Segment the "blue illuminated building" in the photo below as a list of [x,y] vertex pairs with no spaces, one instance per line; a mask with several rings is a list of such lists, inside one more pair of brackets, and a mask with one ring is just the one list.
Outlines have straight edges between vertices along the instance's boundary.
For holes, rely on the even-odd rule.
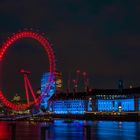
[[[43,95],[42,102],[41,100],[40,107],[41,109],[46,110],[48,106],[48,102],[51,97],[52,97],[55,92],[56,86],[55,78],[53,74],[49,73],[44,73],[41,79],[41,92]],[[51,83],[49,82],[49,78],[51,75],[52,79]],[[49,90],[46,90],[46,87],[49,87]]]
[[60,93],[55,96],[53,96],[52,95],[50,107],[51,105],[51,109],[50,111],[56,114],[82,114],[90,112],[133,112],[140,111],[140,88],[138,88],[140,87],[136,88],[122,89],[124,88],[118,89],[95,89],[89,92],[69,93],[70,94],[64,93]]
[[54,113],[59,114],[84,114],[85,110],[85,104],[83,100],[58,100],[60,101],[55,101],[54,104]]
[[122,112],[123,111],[134,111],[134,99],[133,98],[131,99],[122,99],[108,100],[98,100],[98,108],[97,106],[99,112],[100,111],[116,111],[114,112],[119,111],[119,106]]
[[92,110],[92,98],[89,98],[88,102],[88,106],[87,109],[88,107],[87,111],[89,112],[92,112],[93,108]]

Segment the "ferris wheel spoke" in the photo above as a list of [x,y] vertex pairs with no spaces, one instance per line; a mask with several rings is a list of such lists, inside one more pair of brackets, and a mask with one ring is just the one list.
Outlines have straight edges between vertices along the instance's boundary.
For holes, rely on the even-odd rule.
[[35,104],[37,100],[35,96],[34,92],[30,83],[29,79],[27,77],[26,81],[27,79],[27,83],[31,92],[32,95],[35,102]]
[[29,106],[29,97],[27,84],[26,76],[24,76],[24,83],[26,95],[27,103]]
[[[49,71],[50,73],[54,73],[56,71],[55,56],[52,48],[47,39],[41,35],[40,35],[37,33],[30,31],[24,31],[15,34],[6,40],[3,44],[0,50],[0,63],[2,62],[8,49],[9,48],[18,40],[22,39],[23,38],[31,38],[38,41],[44,49],[46,54],[48,55],[49,65]],[[36,98],[36,97],[33,90],[28,78],[27,75],[24,78],[24,84],[26,96],[27,103],[21,104],[22,105],[17,105],[9,101],[8,100],[3,94],[4,94],[1,90],[2,87],[0,87],[0,100],[8,107],[14,110],[24,110],[26,109],[35,103],[40,103],[43,97],[44,99],[45,97],[45,95],[43,95],[38,98]],[[29,89],[33,97],[34,101],[29,101],[29,93],[28,89]],[[46,92],[49,92],[50,88],[49,89],[51,83],[51,80],[48,80],[49,86],[47,87],[46,88]],[[29,73],[25,71],[25,73],[23,71],[23,74],[28,74],[30,74]],[[0,79],[1,79],[1,75],[0,74]],[[0,64],[0,68],[2,68],[1,66]],[[50,76],[49,79],[51,78]],[[1,83],[1,80],[0,81]]]

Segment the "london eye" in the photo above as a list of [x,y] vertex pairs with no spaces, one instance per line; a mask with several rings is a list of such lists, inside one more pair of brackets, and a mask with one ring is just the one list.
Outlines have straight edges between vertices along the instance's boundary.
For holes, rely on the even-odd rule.
[[[56,71],[55,56],[51,46],[47,39],[43,36],[35,32],[31,31],[21,31],[23,32],[19,32],[13,35],[4,42],[0,50],[0,65],[3,61],[9,48],[13,47],[13,43],[14,44],[19,40],[23,39],[24,38],[29,38],[35,40],[44,48],[45,52],[45,53],[48,57],[49,63],[49,73],[51,73],[51,74],[48,79],[48,81],[44,89],[44,90],[41,95],[37,98],[33,90],[30,82],[28,76],[30,73],[31,72],[23,69],[21,69],[20,72],[24,77],[24,84],[25,92],[26,102],[21,104],[16,104],[10,101],[5,95],[5,93],[3,89],[1,87],[0,92],[0,99],[4,105],[13,110],[24,110],[35,104],[39,104],[44,97],[45,95],[45,93],[49,93],[50,87],[52,82],[54,82],[53,79],[54,79],[53,75],[55,72]],[[30,101],[28,89],[29,89],[31,94],[33,98],[33,101]],[[2,65],[1,66],[2,68]]]

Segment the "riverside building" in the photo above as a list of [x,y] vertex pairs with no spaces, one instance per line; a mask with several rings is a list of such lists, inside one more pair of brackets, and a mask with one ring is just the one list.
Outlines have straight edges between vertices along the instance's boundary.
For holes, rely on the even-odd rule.
[[[49,105],[49,110],[54,113],[57,114],[83,114],[89,112],[136,112],[140,111],[140,87],[136,87],[138,88],[133,88],[125,89],[121,88],[115,89],[94,89],[89,92],[85,92],[69,93],[70,94],[65,93],[61,93],[54,95],[50,98]],[[120,86],[122,86],[121,83]]]

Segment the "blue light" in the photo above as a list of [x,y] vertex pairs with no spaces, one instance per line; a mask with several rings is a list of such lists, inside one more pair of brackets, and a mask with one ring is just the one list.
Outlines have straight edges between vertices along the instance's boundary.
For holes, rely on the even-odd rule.
[[[46,96],[43,96],[41,103],[40,104],[40,108],[45,109],[46,110],[48,106],[48,101],[53,95],[55,93],[56,85],[55,79],[53,74],[49,73],[44,73],[46,74],[43,74],[41,81],[41,93]],[[49,89],[47,93],[43,93],[43,92],[44,92],[47,85],[50,85]],[[52,76],[53,77],[53,81],[52,79],[51,83],[47,83],[49,82],[49,77]]]
[[130,99],[122,99],[108,100],[98,100],[97,104],[98,110],[99,111],[118,111],[119,110],[119,106],[121,106],[123,112],[124,111],[134,111],[134,99],[132,98]]
[[92,110],[92,101],[90,99],[88,102],[88,112],[91,112]]
[[140,98],[138,98],[138,110],[140,110]]
[[54,113],[59,114],[84,114],[85,109],[85,105],[84,100],[57,100],[59,101],[54,101]]

